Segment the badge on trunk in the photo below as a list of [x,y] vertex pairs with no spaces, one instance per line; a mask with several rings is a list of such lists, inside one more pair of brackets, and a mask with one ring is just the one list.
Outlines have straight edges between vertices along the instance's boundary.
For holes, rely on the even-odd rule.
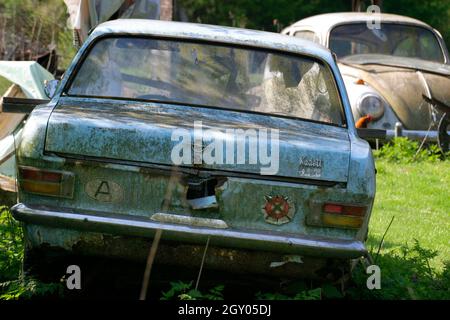
[[123,192],[122,187],[118,184],[112,181],[101,179],[96,179],[88,182],[85,186],[85,191],[91,198],[101,202],[110,202],[117,203],[123,201]]
[[293,219],[295,212],[295,208],[289,198],[285,196],[281,196],[277,195],[278,196],[265,196],[266,204],[262,207],[262,211],[264,215],[265,221],[272,224],[279,225],[284,224],[289,222]]

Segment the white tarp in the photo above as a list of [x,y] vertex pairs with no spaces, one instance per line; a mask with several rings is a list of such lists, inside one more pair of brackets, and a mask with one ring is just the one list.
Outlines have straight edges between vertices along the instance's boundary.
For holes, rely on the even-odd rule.
[[32,61],[0,61],[0,75],[13,83],[17,84],[28,98],[41,99],[45,99],[47,98],[44,91],[44,81],[54,79],[53,75],[36,62]]
[[[0,75],[13,83],[18,85],[27,98],[40,99],[47,99],[44,90],[44,81],[54,79],[53,75],[34,61],[0,61]],[[14,126],[4,126],[9,128],[7,132],[2,132],[3,126],[0,129],[0,137],[7,136],[0,140],[0,175],[4,175],[12,177],[15,175],[15,157],[13,157],[15,149],[15,144],[17,145],[20,140],[21,129],[16,133],[15,137],[11,134],[9,130],[20,124],[23,121],[17,118],[16,114],[0,113],[0,124],[10,123],[11,121],[18,121]]]
[[80,43],[84,42],[88,36],[88,32],[99,24],[109,20],[116,13],[118,13],[118,18],[152,19],[159,19],[160,13],[160,0],[64,0],[70,16],[69,20],[71,26],[75,31],[79,39]]

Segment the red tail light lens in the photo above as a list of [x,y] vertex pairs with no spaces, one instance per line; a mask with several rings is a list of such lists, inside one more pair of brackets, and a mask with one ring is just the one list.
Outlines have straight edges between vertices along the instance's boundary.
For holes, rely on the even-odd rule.
[[58,172],[53,172],[43,171],[35,169],[25,168],[20,168],[21,176],[23,179],[28,180],[46,181],[51,182],[61,182],[62,178],[62,173]]
[[364,206],[360,206],[346,205],[336,204],[326,203],[323,208],[323,212],[333,214],[337,214],[363,217],[366,213],[367,209],[368,208]]
[[34,194],[69,198],[73,198],[74,180],[74,174],[69,172],[61,171],[49,171],[36,168],[19,166],[18,170],[19,172],[19,183],[20,189],[26,192]]
[[364,217],[367,211],[367,206],[360,206],[343,204],[329,203],[325,203],[322,208],[321,221],[323,225],[327,226],[345,228],[353,228],[357,229],[361,227],[364,221]]

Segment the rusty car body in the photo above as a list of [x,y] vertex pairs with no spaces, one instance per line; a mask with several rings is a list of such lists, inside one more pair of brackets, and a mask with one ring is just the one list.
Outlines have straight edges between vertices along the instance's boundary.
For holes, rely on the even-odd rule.
[[[143,20],[118,20],[99,25],[88,38],[68,69],[50,102],[36,107],[23,129],[22,140],[17,152],[19,203],[12,208],[13,216],[24,223],[26,243],[25,262],[36,252],[43,255],[52,248],[70,253],[144,260],[156,231],[162,231],[162,241],[156,256],[156,263],[199,268],[206,245],[205,268],[282,277],[318,277],[337,261],[340,266],[366,254],[365,241],[375,193],[375,170],[370,146],[357,135],[343,80],[330,51],[311,42],[273,33],[207,25]],[[236,148],[224,153],[233,160],[240,144],[246,154],[237,162],[195,160],[197,148],[194,128],[200,121],[205,131],[228,142],[234,139]],[[259,139],[265,130],[279,135],[270,144],[279,143],[279,154],[271,148],[272,156],[279,156],[279,169],[266,173],[261,163],[251,162],[251,136]],[[180,139],[172,135],[177,130],[195,138],[186,151],[193,163],[176,163],[171,156]],[[211,136],[200,135],[200,151],[208,150]],[[39,256],[32,265],[37,265],[46,259]],[[245,135],[233,134],[242,129]]]
[[281,33],[308,39],[327,47],[337,55],[339,69],[342,73],[352,107],[352,111],[356,122],[361,119],[361,127],[372,129],[386,130],[387,138],[393,137],[397,122],[404,129],[402,134],[412,138],[437,140],[439,123],[442,122],[441,145],[448,144],[447,124],[444,125],[444,115],[450,108],[450,57],[444,41],[439,32],[423,22],[412,18],[390,14],[378,14],[349,12],[318,15],[301,20],[286,28]]

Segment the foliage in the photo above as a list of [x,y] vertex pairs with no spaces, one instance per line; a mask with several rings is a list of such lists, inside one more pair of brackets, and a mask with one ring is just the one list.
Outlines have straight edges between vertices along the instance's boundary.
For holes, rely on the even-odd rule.
[[255,296],[256,300],[321,300],[323,295],[323,289],[321,288],[316,288],[314,289],[302,291],[292,296],[287,295],[278,293],[264,293],[258,292]]
[[336,1],[330,0],[299,0],[295,1],[287,0],[232,0],[228,1],[214,0],[178,0],[177,3],[184,8],[190,21],[203,23],[244,27],[252,29],[258,29],[278,32],[281,27],[285,27],[294,22],[312,15],[329,12],[350,11],[351,7],[351,2]]
[[39,281],[32,278],[21,277],[19,279],[11,281],[0,283],[0,300],[9,300],[30,299],[34,299],[54,297],[62,297],[64,293],[64,286],[60,283],[44,283]]
[[[351,11],[351,1],[315,0],[299,0],[295,1],[287,0],[231,0],[227,1],[217,0],[177,0],[178,4],[183,7],[190,21],[213,24],[236,26],[278,32],[282,28],[309,16],[325,13]],[[450,32],[448,27],[450,20],[450,1],[432,0],[427,1],[417,0],[398,0],[396,1],[383,1],[383,12],[400,14],[422,20],[442,32],[448,47],[450,44]],[[366,6],[371,3],[367,0]],[[279,23],[274,23],[275,19]]]
[[47,51],[51,46],[56,45],[59,61],[59,68],[65,69],[72,59],[76,51],[72,43],[72,32],[67,25],[68,13],[63,0],[2,0],[0,3],[0,20],[6,21],[5,25],[0,25],[0,32],[4,26],[5,35],[0,46],[4,51],[0,51],[0,58],[7,60],[29,60]]
[[211,289],[206,293],[202,293],[199,291],[192,288],[193,282],[187,283],[180,281],[170,283],[171,287],[168,291],[162,293],[161,300],[197,300],[223,300],[223,293],[224,287],[223,285],[219,285]]
[[414,300],[421,299],[441,299],[446,300],[450,299],[450,261],[445,262],[443,271],[438,271],[431,267],[431,261],[437,257],[438,251],[427,249],[422,247],[416,239],[412,245],[406,244],[391,250],[379,256],[376,264],[381,268],[381,290],[367,290],[366,285],[367,275],[362,268],[358,268],[353,275],[355,285],[347,291],[347,295],[353,299],[410,299]]
[[25,277],[21,273],[21,269],[23,257],[23,233],[19,222],[14,219],[7,207],[0,207],[0,296],[0,300],[6,300],[27,299],[44,297],[48,297],[52,295],[61,296],[63,292],[63,286],[59,283],[54,283],[46,284],[31,278]]
[[0,235],[1,233],[0,242],[0,282],[17,279],[21,265],[23,254],[22,229],[21,231],[20,225],[11,215],[7,207],[0,207]]
[[428,162],[435,162],[449,157],[450,153],[443,155],[437,144],[433,144],[420,148],[419,142],[410,140],[405,137],[399,137],[381,147],[382,148],[374,152],[375,157],[379,159],[401,164],[419,162],[427,161]]

